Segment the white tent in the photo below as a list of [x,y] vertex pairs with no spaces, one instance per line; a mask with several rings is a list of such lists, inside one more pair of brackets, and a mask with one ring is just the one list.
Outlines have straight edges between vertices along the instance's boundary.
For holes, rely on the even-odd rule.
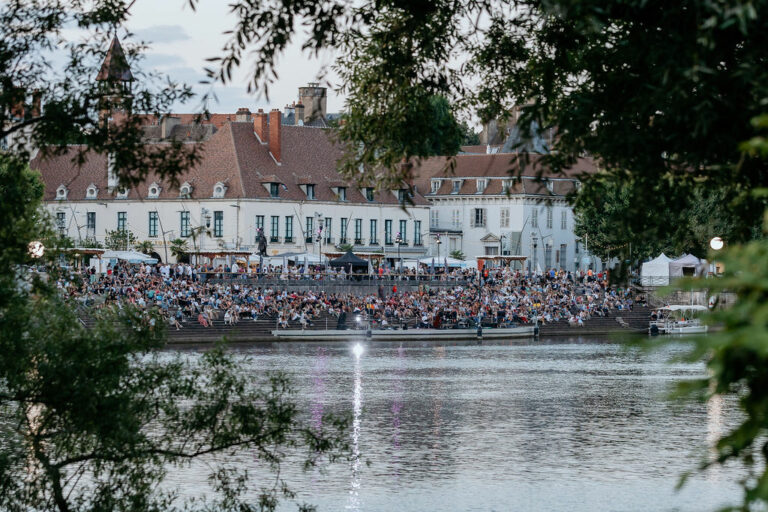
[[142,253],[135,251],[118,251],[106,250],[101,256],[102,259],[109,260],[117,260],[126,261],[130,263],[138,263],[153,264],[158,262],[157,259]]
[[702,260],[690,254],[686,254],[677,259],[670,262],[669,265],[669,273],[670,277],[676,277],[700,275],[703,267],[706,271],[706,260]]
[[670,263],[672,260],[663,253],[656,258],[642,264],[641,273],[641,284],[644,286],[663,286],[669,284],[670,268]]
[[437,257],[428,257],[419,259],[419,263],[424,265],[431,266],[434,260],[434,267],[442,267],[446,265],[446,263],[448,267],[460,268],[464,268],[468,266],[468,262],[448,257],[449,258],[443,257],[438,259]]

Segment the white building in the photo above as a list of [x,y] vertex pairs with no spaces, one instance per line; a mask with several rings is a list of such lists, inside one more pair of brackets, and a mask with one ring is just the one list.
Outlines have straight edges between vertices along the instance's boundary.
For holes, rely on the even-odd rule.
[[[172,118],[145,128],[148,136],[160,149],[166,139],[197,129],[204,140],[189,143],[205,145],[202,161],[179,178],[180,187],[172,187],[164,181],[149,179],[134,189],[110,191],[108,184],[108,159],[102,155],[89,155],[82,167],[76,168],[71,162],[72,155],[81,148],[71,147],[69,154],[32,161],[32,167],[40,171],[45,184],[45,204],[56,220],[60,230],[79,244],[88,238],[103,242],[107,231],[130,230],[138,239],[152,241],[157,257],[163,261],[170,259],[170,239],[187,238],[190,249],[202,250],[219,248],[255,250],[258,229],[262,229],[268,241],[268,254],[311,251],[315,253],[335,250],[336,245],[353,244],[356,251],[384,251],[392,260],[397,256],[396,236],[402,237],[401,253],[404,257],[424,255],[429,219],[429,204],[420,194],[414,197],[415,206],[405,211],[400,207],[401,191],[376,192],[368,188],[358,189],[342,181],[335,168],[341,153],[330,140],[326,129],[303,126],[281,126],[282,114],[278,110],[253,116],[242,108],[233,120],[221,122],[221,127],[185,125]],[[321,231],[319,222],[322,226],[321,244],[315,241]]]
[[[447,256],[454,251],[461,251],[467,259],[498,255],[526,257],[526,268],[540,269],[555,268],[573,271],[590,267],[598,269],[602,268],[601,262],[585,253],[583,243],[575,237],[573,212],[565,196],[579,186],[578,174],[595,171],[592,159],[582,159],[564,176],[544,176],[542,181],[536,180],[537,160],[542,156],[531,154],[529,164],[519,173],[520,155],[513,153],[461,154],[457,156],[453,170],[447,170],[448,159],[436,158],[425,160],[418,170],[417,187],[430,202],[431,255]],[[438,236],[441,242],[438,246],[435,242]]]

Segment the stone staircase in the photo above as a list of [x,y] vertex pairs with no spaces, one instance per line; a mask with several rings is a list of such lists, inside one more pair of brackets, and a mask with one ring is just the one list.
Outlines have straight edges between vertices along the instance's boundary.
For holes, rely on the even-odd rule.
[[[651,310],[644,306],[636,306],[630,311],[612,311],[605,317],[594,316],[584,323],[584,327],[572,326],[565,320],[542,326],[540,330],[540,336],[600,335],[618,333],[646,333],[649,325]],[[618,322],[616,318],[621,318],[626,325],[624,326]]]

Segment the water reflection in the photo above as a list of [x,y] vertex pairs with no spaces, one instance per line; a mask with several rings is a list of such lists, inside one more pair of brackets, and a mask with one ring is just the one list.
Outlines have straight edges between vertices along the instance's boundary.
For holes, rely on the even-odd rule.
[[355,359],[354,368],[353,414],[352,431],[352,452],[351,477],[348,503],[345,509],[356,511],[360,511],[360,470],[361,466],[359,446],[360,442],[362,403],[362,380],[361,359],[363,352],[363,347],[358,343],[353,348],[353,354]]
[[[285,465],[285,477],[301,493],[300,500],[316,505],[319,512],[335,512],[340,509],[367,512],[446,510],[473,511],[510,510],[626,511],[645,510],[707,511],[739,501],[735,472],[728,468],[715,477],[696,475],[679,493],[674,490],[680,474],[696,467],[701,453],[734,424],[729,398],[703,403],[672,404],[665,398],[677,381],[703,377],[704,365],[666,362],[675,352],[649,353],[603,342],[579,339],[569,343],[452,343],[434,344],[416,340],[401,344],[371,343],[357,356],[349,344],[283,344],[248,348],[254,379],[269,369],[281,369],[294,379],[300,407],[314,423],[327,412],[352,414],[351,443],[354,458],[351,463],[332,466],[327,472],[308,475]],[[296,510],[292,504],[284,504],[279,510]]]

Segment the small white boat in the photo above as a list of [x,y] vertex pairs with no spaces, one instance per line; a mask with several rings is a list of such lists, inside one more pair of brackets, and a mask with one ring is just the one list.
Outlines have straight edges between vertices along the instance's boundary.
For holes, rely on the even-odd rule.
[[649,327],[649,333],[653,335],[658,334],[702,334],[708,332],[708,326],[701,323],[701,319],[695,316],[698,313],[708,311],[707,306],[695,305],[672,305],[657,309],[662,317],[654,321],[651,321]]

